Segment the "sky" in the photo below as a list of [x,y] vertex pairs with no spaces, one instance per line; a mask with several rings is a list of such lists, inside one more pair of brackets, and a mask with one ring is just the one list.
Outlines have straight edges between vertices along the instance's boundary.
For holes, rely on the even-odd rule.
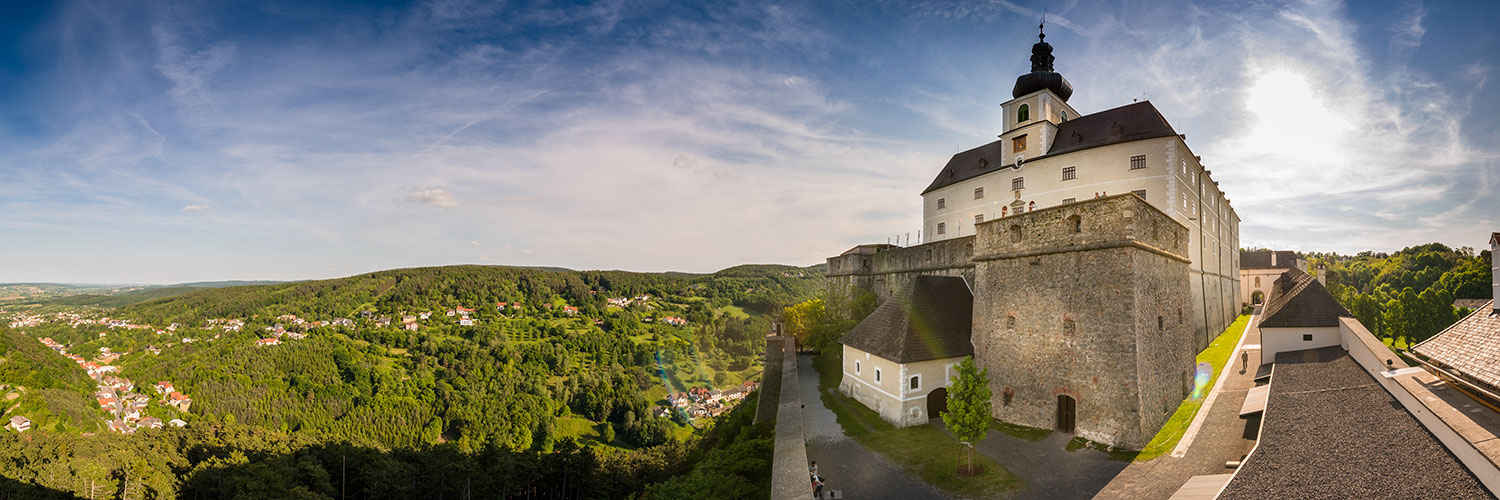
[[742,263],[816,264],[859,243],[881,243],[921,227],[921,192],[953,153],[993,141],[1015,78],[1025,72],[1043,8],[1058,70],[1074,84],[1073,107],[1086,114],[1149,98],[1201,158],[1241,216],[1241,246],[1337,252],[1388,251],[1426,242],[1481,248],[1500,224],[1500,94],[1488,80],[1500,65],[1500,2],[1011,1],[603,2],[179,2],[101,0],[51,3],[7,1],[0,9],[0,282],[166,283],[236,279],[316,279],[394,268],[454,264],[498,264],[596,269],[709,272]]

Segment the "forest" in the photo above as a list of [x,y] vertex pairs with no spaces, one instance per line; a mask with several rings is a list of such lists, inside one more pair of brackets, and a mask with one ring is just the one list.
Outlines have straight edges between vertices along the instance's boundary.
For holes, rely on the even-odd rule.
[[[493,266],[455,266],[384,271],[337,279],[208,289],[135,301],[68,298],[29,306],[35,314],[78,310],[151,326],[131,330],[54,321],[18,329],[0,327],[8,358],[0,362],[0,383],[25,387],[18,410],[34,417],[39,432],[25,432],[0,467],[6,477],[84,496],[115,497],[130,489],[133,498],[220,497],[226,483],[261,474],[283,474],[259,465],[270,456],[296,472],[264,491],[298,491],[310,498],[327,497],[331,454],[360,458],[366,486],[403,477],[420,484],[449,473],[492,491],[497,480],[516,494],[544,490],[570,498],[621,498],[698,483],[668,482],[648,491],[647,486],[697,467],[741,468],[763,444],[747,424],[725,429],[736,417],[718,417],[713,425],[691,424],[678,412],[662,418],[656,408],[666,393],[698,386],[723,387],[756,376],[772,314],[814,296],[823,285],[820,267],[740,266],[710,275],[555,270]],[[189,422],[184,429],[143,430],[131,437],[102,432],[98,407],[91,407],[92,382],[72,362],[35,341],[45,336],[67,345],[70,353],[126,352],[115,364],[138,385],[169,381],[194,400],[190,413],[152,403],[147,414]],[[299,335],[272,348],[255,342],[275,330]],[[396,484],[367,489],[364,498],[398,498]],[[714,449],[734,458],[705,459],[714,442],[742,439],[743,445]],[[431,313],[414,332],[400,328],[400,317]],[[241,330],[224,329],[216,319],[243,319]],[[448,314],[462,307],[473,324],[462,325]],[[426,463],[442,463],[445,472],[409,470]],[[375,466],[404,468],[402,474],[375,472]],[[738,488],[728,498],[744,498],[756,488]],[[576,486],[555,485],[557,471]],[[668,317],[684,318],[686,325],[666,324]],[[501,475],[479,472],[519,466]],[[635,298],[622,307],[608,299]]]
[[1453,305],[1456,299],[1491,299],[1490,250],[1477,252],[1467,247],[1455,249],[1436,242],[1405,248],[1389,255],[1365,251],[1353,256],[1318,253],[1305,254],[1311,268],[1323,267],[1327,272],[1328,289],[1359,321],[1377,335],[1389,339],[1394,347],[1401,348],[1423,341],[1459,320],[1466,312]]

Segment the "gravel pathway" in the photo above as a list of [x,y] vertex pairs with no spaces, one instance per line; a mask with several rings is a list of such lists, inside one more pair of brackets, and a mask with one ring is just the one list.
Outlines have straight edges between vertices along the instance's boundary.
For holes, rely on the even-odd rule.
[[812,356],[802,355],[797,357],[802,399],[806,449],[809,460],[817,462],[828,489],[842,490],[845,497],[853,500],[874,499],[942,499],[949,498],[931,486],[903,472],[890,460],[865,448],[857,442],[845,436],[832,411],[824,406],[818,393],[818,374],[812,366]]
[[[1231,473],[1235,471],[1225,467],[1225,462],[1242,459],[1255,445],[1255,434],[1259,426],[1259,417],[1241,419],[1238,414],[1249,389],[1256,385],[1253,380],[1260,362],[1260,349],[1248,349],[1248,370],[1241,371],[1239,354],[1234,352],[1225,368],[1226,379],[1197,436],[1182,459],[1164,455],[1147,462],[1133,463],[1112,480],[1095,498],[1101,500],[1166,500],[1193,476]],[[1244,346],[1260,345],[1260,333],[1255,324],[1259,317],[1251,317],[1251,325],[1245,332]]]
[[[1066,447],[1073,435],[1055,432],[1035,443],[992,430],[975,448],[978,452],[1000,464],[1025,481],[1028,488],[1011,495],[1010,499],[1086,500],[1091,498],[1111,481],[1129,462],[1110,459],[1107,454],[1091,448],[1067,451]],[[947,432],[940,420],[934,420],[932,424]]]

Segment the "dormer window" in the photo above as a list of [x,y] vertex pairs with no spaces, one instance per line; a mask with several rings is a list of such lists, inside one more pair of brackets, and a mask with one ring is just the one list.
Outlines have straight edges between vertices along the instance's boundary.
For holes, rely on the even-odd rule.
[[1018,107],[1017,114],[1017,124],[1023,123],[1029,121],[1029,106],[1026,104],[1022,104]]

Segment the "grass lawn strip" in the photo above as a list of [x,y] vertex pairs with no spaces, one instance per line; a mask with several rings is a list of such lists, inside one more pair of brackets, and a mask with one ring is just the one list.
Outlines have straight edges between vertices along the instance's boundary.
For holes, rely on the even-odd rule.
[[[1184,400],[1147,446],[1135,457],[1135,461],[1147,461],[1170,452],[1176,447],[1198,412],[1206,398],[1205,393],[1203,397],[1196,398],[1190,397]],[[1196,363],[1208,362],[1213,366],[1212,377],[1204,387],[1211,388],[1217,381],[1245,330],[1250,315],[1241,315],[1230,325],[1205,349],[1196,356]]]

